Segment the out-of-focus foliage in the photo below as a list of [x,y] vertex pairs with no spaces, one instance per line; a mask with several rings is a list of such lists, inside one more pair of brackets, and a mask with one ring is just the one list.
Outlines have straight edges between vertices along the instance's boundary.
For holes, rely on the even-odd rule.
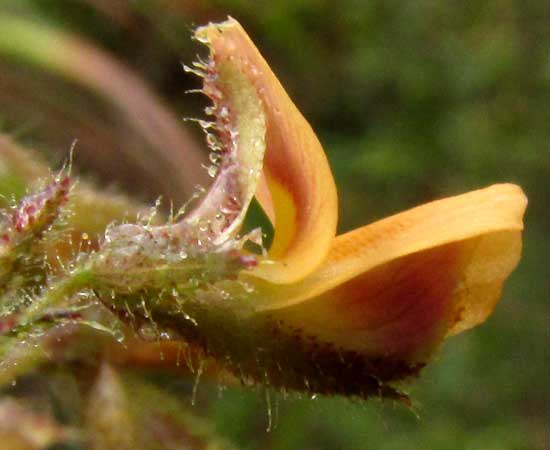
[[[531,199],[526,222],[524,258],[508,284],[503,299],[487,325],[447,342],[449,348],[412,389],[417,415],[373,402],[356,404],[340,399],[297,399],[271,394],[269,402],[260,394],[229,388],[218,399],[218,389],[205,381],[199,385],[196,413],[215,419],[218,432],[245,448],[296,449],[416,449],[505,449],[550,448],[550,389],[547,382],[550,371],[550,268],[544,259],[550,252],[550,20],[550,4],[541,1],[493,0],[480,3],[424,0],[416,2],[382,1],[224,1],[160,0],[117,2],[102,0],[5,0],[0,7],[0,14],[16,14],[87,38],[124,62],[159,93],[176,114],[196,116],[204,101],[183,93],[198,84],[181,71],[180,60],[190,61],[199,48],[188,41],[192,25],[233,15],[244,24],[323,140],[340,189],[342,231],[421,202],[501,181],[518,182]],[[140,143],[108,103],[69,81],[0,55],[0,130],[46,151],[66,151],[74,137],[79,139],[76,162],[82,169],[117,184],[116,173],[132,163],[117,156],[115,169],[110,163],[121,146]],[[152,181],[136,186],[138,167],[132,165],[125,186],[151,199],[160,193]],[[174,396],[188,395],[188,381],[169,381]],[[266,434],[268,403],[276,426]],[[181,176],[201,168],[181,167]]]

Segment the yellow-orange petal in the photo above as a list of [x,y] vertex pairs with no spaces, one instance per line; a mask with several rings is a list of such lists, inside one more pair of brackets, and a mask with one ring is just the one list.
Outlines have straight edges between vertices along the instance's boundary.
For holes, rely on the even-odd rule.
[[423,362],[444,337],[471,327],[485,320],[498,300],[503,283],[520,260],[522,219],[526,204],[526,199],[519,186],[499,185],[426,204],[340,236],[335,241],[326,262],[315,273],[298,283],[285,286],[275,286],[259,281],[255,282],[261,303],[257,308],[275,321],[314,339],[345,351],[353,351],[370,358],[383,357],[414,363]]
[[269,190],[269,197],[264,189],[257,192],[258,199],[268,213],[272,211],[275,217],[275,236],[269,255],[272,261],[255,268],[255,275],[275,283],[291,283],[303,278],[317,268],[323,261],[335,236],[337,220],[337,196],[334,181],[323,149],[311,127],[293,103],[260,53],[239,23],[232,18],[220,24],[210,24],[197,30],[197,37],[211,48],[211,58],[216,62],[230,60],[252,81],[263,104],[266,118],[266,153],[264,163],[264,172]]

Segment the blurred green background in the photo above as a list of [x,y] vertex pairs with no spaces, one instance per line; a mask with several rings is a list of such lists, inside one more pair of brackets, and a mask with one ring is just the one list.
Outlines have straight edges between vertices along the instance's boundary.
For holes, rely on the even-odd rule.
[[[500,182],[520,183],[529,197],[523,260],[507,284],[501,304],[485,325],[448,341],[436,359],[409,388],[415,406],[412,412],[396,405],[335,399],[272,395],[275,428],[266,433],[268,406],[263,393],[231,389],[221,391],[205,382],[200,384],[196,412],[215,421],[217,431],[245,449],[550,449],[550,264],[544,260],[550,252],[550,3],[538,0],[491,0],[483,2],[367,0],[311,1],[173,0],[1,0],[0,18],[18,16],[37,26],[46,26],[84,38],[127,66],[154,91],[178,118],[199,115],[204,101],[183,91],[200,83],[183,72],[180,61],[189,62],[205,50],[189,39],[194,26],[231,15],[244,25],[324,144],[339,187],[341,232],[423,202]],[[108,100],[45,67],[37,67],[12,52],[0,52],[0,130],[33,147],[45,150],[54,165],[65,156],[72,141],[78,138],[76,161],[79,169],[151,201],[161,192],[183,202],[187,190],[161,185],[162,166],[143,176],[132,157],[133,148],[143,147]],[[178,167],[179,177],[195,177],[200,167]],[[0,27],[0,50],[9,46],[11,35]],[[199,143],[199,130],[181,122]],[[40,43],[29,39],[27,48],[40,51]]]

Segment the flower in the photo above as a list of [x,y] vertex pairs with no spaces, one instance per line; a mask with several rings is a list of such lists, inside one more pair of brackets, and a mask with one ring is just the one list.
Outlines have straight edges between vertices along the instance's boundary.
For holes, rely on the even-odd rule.
[[[231,198],[238,210],[223,228],[233,233],[239,228],[254,193],[275,227],[274,240],[267,257],[260,259],[257,265],[241,272],[239,277],[254,288],[253,313],[255,321],[268,323],[275,349],[266,352],[276,359],[286,352],[297,354],[282,359],[306,378],[305,384],[314,390],[365,394],[375,389],[383,393],[387,384],[417,373],[445,338],[482,323],[491,313],[500,296],[503,284],[520,259],[522,224],[527,199],[519,187],[511,184],[501,184],[425,204],[336,237],[337,197],[335,184],[324,152],[313,130],[298,110],[240,24],[230,17],[225,23],[207,25],[196,30],[196,37],[210,48],[210,61],[197,67],[204,78],[204,92],[211,97],[221,146],[232,146],[230,162],[223,162],[213,188],[193,217],[208,217],[207,210],[218,211],[220,197]],[[237,171],[228,178],[228,166]],[[220,195],[220,183],[226,196]]]
[[[482,323],[496,306],[503,284],[519,261],[526,199],[518,185],[502,184],[426,204],[336,237],[337,217],[337,190],[321,144],[240,24],[232,19],[196,29],[195,37],[210,49],[209,58],[185,69],[204,78],[202,91],[214,102],[207,111],[215,121],[200,121],[212,151],[209,172],[217,178],[196,208],[178,222],[158,227],[124,225],[109,229],[103,248],[91,266],[95,292],[108,299],[110,307],[132,317],[137,324],[152,322],[179,345],[182,339],[199,347],[245,381],[263,382],[271,386],[325,394],[339,394],[366,397],[374,394],[404,400],[408,398],[396,389],[396,383],[417,374],[447,337]],[[259,243],[257,231],[239,239],[238,233],[254,195],[274,225],[274,241],[265,256],[245,251],[246,239]],[[135,359],[151,363],[151,351],[140,345]],[[179,355],[179,348],[165,344],[163,355]],[[131,347],[124,361],[132,361]]]

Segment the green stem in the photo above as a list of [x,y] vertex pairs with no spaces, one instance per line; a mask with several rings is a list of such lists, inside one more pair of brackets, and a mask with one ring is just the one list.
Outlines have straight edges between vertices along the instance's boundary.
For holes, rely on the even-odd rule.
[[32,305],[23,312],[18,323],[19,326],[26,326],[31,324],[42,317],[47,311],[47,310],[57,306],[60,306],[67,302],[73,294],[80,290],[91,286],[91,282],[93,278],[91,271],[86,268],[74,272],[68,277],[54,284],[46,290],[43,296],[35,300]]

